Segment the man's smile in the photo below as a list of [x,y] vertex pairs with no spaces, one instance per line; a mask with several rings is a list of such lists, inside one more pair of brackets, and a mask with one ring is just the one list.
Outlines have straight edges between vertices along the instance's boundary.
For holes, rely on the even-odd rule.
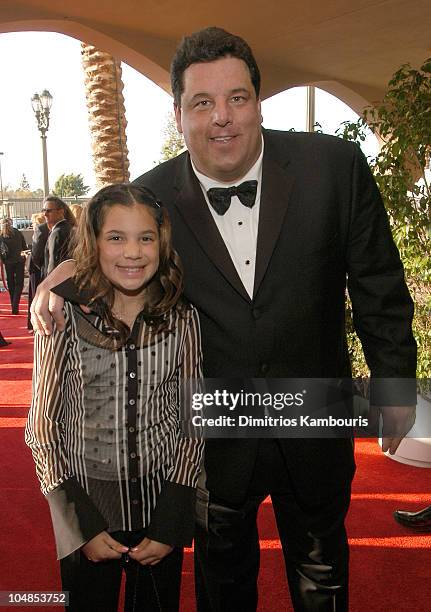
[[211,137],[210,140],[214,142],[228,143],[229,142],[236,138],[236,135],[227,135],[225,136],[221,136]]
[[225,145],[229,144],[234,141],[237,137],[237,135],[227,135],[223,136],[213,136],[210,138],[210,142],[217,145]]

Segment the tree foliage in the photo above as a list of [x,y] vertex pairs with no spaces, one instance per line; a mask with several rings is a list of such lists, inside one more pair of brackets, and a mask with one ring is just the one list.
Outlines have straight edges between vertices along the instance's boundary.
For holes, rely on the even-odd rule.
[[[338,132],[339,136],[359,143],[365,139],[367,130],[371,130],[382,142],[381,149],[376,158],[369,161],[388,213],[394,238],[404,264],[407,281],[415,302],[414,332],[418,345],[418,377],[431,377],[431,225],[431,197],[429,163],[431,147],[431,58],[417,70],[406,64],[395,73],[389,83],[387,91],[381,103],[365,109],[362,117],[355,123],[345,122]],[[354,366],[356,375],[366,375],[366,367],[359,344],[350,321],[349,336]]]
[[22,173],[20,182],[19,187],[15,189],[8,185],[3,185],[3,195],[5,199],[26,199],[37,198],[44,191],[38,190],[32,191],[28,180],[25,173]]
[[177,130],[174,113],[170,110],[166,118],[164,129],[164,141],[161,150],[161,155],[158,164],[162,163],[176,156],[184,149],[185,145],[183,137]]
[[64,197],[76,197],[84,195],[89,191],[89,187],[84,184],[84,180],[81,174],[67,174],[63,174],[58,178],[56,182],[53,190],[53,194],[61,198]]

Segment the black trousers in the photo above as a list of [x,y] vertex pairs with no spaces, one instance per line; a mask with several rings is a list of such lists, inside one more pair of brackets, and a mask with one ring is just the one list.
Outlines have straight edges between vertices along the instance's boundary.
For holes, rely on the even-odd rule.
[[24,284],[24,274],[25,260],[23,259],[16,263],[5,263],[6,276],[12,311],[12,314],[18,314],[19,310],[19,304]]
[[34,266],[33,270],[29,274],[29,279],[28,302],[27,325],[29,331],[33,329],[31,322],[31,316],[30,312],[31,304],[36,293],[37,288],[41,281],[41,271]]
[[[60,561],[63,591],[69,591],[69,605],[66,612],[117,612],[122,574],[124,569],[126,577],[125,606],[124,610],[128,612],[178,612],[179,606],[183,550],[177,548],[155,566],[144,566],[131,559],[127,561],[124,555],[121,559],[95,563],[90,561],[78,550]],[[111,533],[112,537],[126,546],[136,546],[145,536],[145,531]]]
[[257,582],[260,561],[259,538],[256,522],[258,508],[267,495],[271,496],[284,557],[292,602],[296,612],[346,612],[348,608],[348,546],[344,523],[350,500],[350,483],[343,483],[338,492],[333,491],[325,498],[314,500],[312,507],[303,502],[299,503],[290,483],[283,455],[276,440],[261,440],[255,468],[247,498],[241,507],[228,507],[224,502],[211,498],[211,494],[199,493],[198,510],[198,522],[195,539],[196,595],[199,612],[255,612],[258,603]]

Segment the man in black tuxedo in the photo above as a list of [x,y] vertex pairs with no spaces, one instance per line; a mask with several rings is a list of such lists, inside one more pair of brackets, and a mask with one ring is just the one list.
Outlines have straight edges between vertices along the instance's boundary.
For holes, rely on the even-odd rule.
[[44,263],[45,255],[45,246],[49,235],[50,229],[47,223],[38,224],[34,227],[34,231],[32,239],[31,258],[31,264],[39,270],[43,269]]
[[44,266],[45,256],[45,248],[49,233],[48,223],[33,223],[33,232],[31,250],[28,272],[29,272],[28,299],[28,317],[27,324],[28,330],[33,331],[33,328],[31,324],[31,314],[30,309],[32,301],[36,293],[36,290],[42,278],[42,270]]
[[66,203],[56,196],[49,196],[45,199],[43,211],[46,219],[47,226],[49,231],[44,250],[44,261],[42,271],[42,277],[46,277],[49,274],[63,261],[69,257],[69,247],[75,221]]
[[[185,295],[199,309],[202,331],[205,376],[215,378],[350,377],[345,328],[345,291],[347,282],[355,315],[354,319],[373,377],[371,401],[378,404],[386,422],[394,424],[382,447],[393,452],[414,421],[415,384],[405,393],[394,379],[415,377],[416,348],[411,329],[413,309],[382,201],[363,155],[357,146],[329,136],[261,130],[260,77],[254,57],[245,41],[218,28],[208,28],[184,39],[174,58],[171,71],[177,127],[184,135],[188,151],[139,177],[134,183],[149,186],[169,209],[175,244],[185,267]],[[285,558],[290,590],[295,610],[348,610],[348,549],[344,520],[349,504],[354,465],[352,440],[346,439],[222,439],[206,441],[205,477],[198,501],[198,521],[195,542],[198,610],[203,611],[251,611],[256,609],[260,545],[255,520],[260,503],[270,493]],[[41,301],[35,311],[44,318],[43,328],[50,327]],[[393,385],[378,384],[377,377],[394,377]],[[62,325],[57,303],[54,318]],[[53,278],[51,287],[68,275]]]

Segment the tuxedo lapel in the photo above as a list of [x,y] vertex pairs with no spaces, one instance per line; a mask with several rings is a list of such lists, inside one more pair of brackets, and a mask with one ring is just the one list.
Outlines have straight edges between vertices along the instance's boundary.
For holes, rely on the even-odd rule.
[[250,298],[238,274],[223,240],[209,210],[200,185],[191,166],[189,155],[185,154],[179,162],[181,166],[176,178],[175,186],[177,196],[173,203],[203,249],[213,263],[237,292],[249,302]]
[[[289,162],[286,151],[277,153],[273,148],[272,144],[266,136],[264,130],[265,148],[263,157],[261,198],[260,205],[258,235],[255,273],[254,296],[256,296],[264,277],[280,233],[288,205],[290,194],[294,180],[287,169]],[[279,161],[284,159],[284,163]]]

